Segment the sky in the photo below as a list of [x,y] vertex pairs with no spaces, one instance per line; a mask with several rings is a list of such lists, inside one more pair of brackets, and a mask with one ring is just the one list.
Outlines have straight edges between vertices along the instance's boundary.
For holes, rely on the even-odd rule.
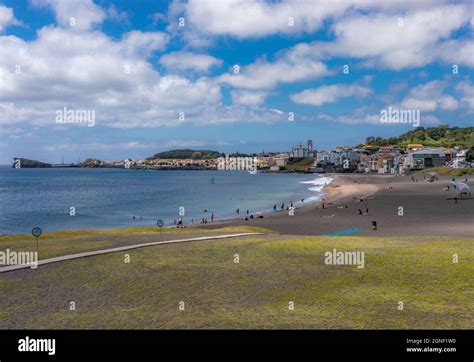
[[[208,149],[229,152],[285,151],[298,144],[312,138],[316,150],[363,143],[367,136],[395,136],[413,129],[416,124],[381,122],[382,110],[418,111],[423,128],[443,124],[453,126],[472,126],[474,117],[474,45],[473,41],[474,13],[472,1],[345,1],[287,0],[275,1],[253,0],[93,0],[0,0],[0,164],[10,164],[15,156],[50,162],[75,162],[90,157],[109,160],[147,157],[163,150],[183,148]],[[84,122],[78,110],[91,117]]]

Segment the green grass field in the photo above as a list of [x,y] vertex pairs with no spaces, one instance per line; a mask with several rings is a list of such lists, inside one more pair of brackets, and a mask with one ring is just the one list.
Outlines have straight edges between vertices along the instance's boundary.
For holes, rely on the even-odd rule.
[[[40,237],[39,246],[39,259],[45,259],[70,254],[136,244],[159,241],[163,235],[163,240],[179,239],[209,235],[227,234],[249,232],[259,232],[272,233],[272,231],[263,229],[258,227],[242,226],[243,227],[224,227],[215,229],[210,232],[209,230],[194,228],[164,228],[160,231],[157,227],[129,228],[102,229],[96,230],[76,230],[45,233]],[[8,248],[12,250],[21,251],[36,251],[36,240],[32,235],[24,234],[18,235],[0,234],[0,251]]]
[[[474,251],[471,239],[427,238],[379,238],[350,236],[340,237],[295,237],[272,234],[263,236],[156,246],[130,251],[130,263],[124,263],[124,253],[116,253],[69,261],[0,275],[0,328],[130,328],[134,329],[215,328],[313,328],[382,329],[399,328],[474,329],[474,308],[473,299]],[[324,252],[334,249],[365,251],[365,268],[360,270],[353,266],[330,266],[324,264]],[[90,231],[89,238],[118,232],[120,238],[134,239],[136,231]],[[82,235],[60,235],[55,237],[62,240]],[[452,263],[453,254],[459,254],[459,263]],[[75,301],[76,310],[70,311],[70,301]],[[184,311],[179,310],[180,301],[184,301]],[[250,230],[233,227],[233,232]],[[234,263],[235,254],[239,254],[240,262]],[[399,301],[403,301],[404,309],[398,310]],[[4,237],[13,247],[16,241]],[[288,308],[290,301],[294,302],[294,311]],[[3,251],[6,242],[4,238],[0,244]],[[55,252],[65,252],[58,246]]]

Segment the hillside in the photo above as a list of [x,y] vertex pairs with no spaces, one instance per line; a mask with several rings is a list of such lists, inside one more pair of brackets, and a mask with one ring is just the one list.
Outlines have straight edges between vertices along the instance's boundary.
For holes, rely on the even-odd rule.
[[20,167],[23,168],[48,168],[53,166],[49,163],[45,163],[40,161],[34,160],[19,157],[15,157],[12,167],[15,167],[16,161],[20,159]]
[[154,155],[152,159],[160,158],[161,159],[194,159],[198,160],[203,159],[214,159],[220,157],[221,153],[216,151],[208,150],[201,150],[181,149],[173,150],[161,152]]
[[411,143],[419,143],[425,146],[438,147],[452,147],[457,146],[470,148],[474,147],[474,127],[466,127],[462,128],[458,127],[451,127],[442,125],[444,126],[433,127],[429,128],[419,127],[411,131],[405,133],[397,137],[384,138],[380,137],[368,137],[366,140],[366,144],[376,146],[405,146]]

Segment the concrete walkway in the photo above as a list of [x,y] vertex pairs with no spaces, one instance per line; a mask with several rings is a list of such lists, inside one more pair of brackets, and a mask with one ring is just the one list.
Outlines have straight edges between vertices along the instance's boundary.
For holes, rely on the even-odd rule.
[[[179,243],[209,240],[215,240],[246,236],[266,235],[263,233],[239,233],[237,234],[231,234],[215,236],[208,236],[192,238],[172,240],[153,242],[112,248],[66,255],[42,260],[38,260],[38,266],[75,259],[76,259],[117,252],[129,250],[158,245]],[[8,272],[23,269],[31,268],[30,265],[13,265],[0,268],[0,273]]]

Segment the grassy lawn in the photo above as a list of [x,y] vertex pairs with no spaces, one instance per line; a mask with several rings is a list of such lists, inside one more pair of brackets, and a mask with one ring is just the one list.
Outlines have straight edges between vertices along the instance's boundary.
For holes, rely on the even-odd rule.
[[[474,296],[472,280],[474,273],[474,251],[471,239],[428,238],[316,237],[294,237],[274,235],[157,246],[129,251],[131,263],[124,263],[124,253],[116,253],[81,259],[0,275],[0,328],[272,328],[384,328],[410,328],[461,329],[474,328]],[[324,264],[324,253],[333,249],[365,251],[365,269],[358,269],[354,266],[329,266]],[[76,302],[76,311],[69,310],[70,301]],[[451,260],[454,253],[460,256],[456,265]],[[184,302],[185,311],[178,310],[180,300]],[[404,310],[398,310],[398,301],[404,302]],[[288,310],[289,300],[294,302],[294,310]],[[234,254],[239,254],[240,262],[234,263]],[[124,231],[122,237],[133,237]]]
[[[143,227],[141,228],[124,228],[89,230],[79,230],[45,233],[40,237],[39,246],[39,259],[45,259],[69,254],[143,243],[161,241],[161,235],[160,230],[156,227]],[[193,228],[162,228],[163,240],[170,240],[213,235],[238,233],[255,232],[272,233],[272,231],[257,227],[245,226],[239,227],[225,227],[209,230]],[[0,251],[8,249],[18,251],[36,251],[36,239],[31,235],[24,234],[20,235],[12,235],[0,234]]]

